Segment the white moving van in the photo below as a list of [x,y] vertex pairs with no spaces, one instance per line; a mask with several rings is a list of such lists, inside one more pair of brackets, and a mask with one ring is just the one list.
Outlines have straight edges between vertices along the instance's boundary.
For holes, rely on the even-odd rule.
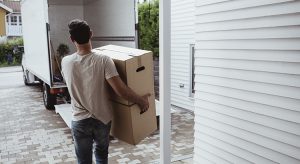
[[73,43],[69,40],[68,25],[69,21],[77,18],[82,19],[87,21],[93,31],[92,43],[94,47],[97,47],[109,44],[131,47],[137,47],[137,33],[136,29],[137,16],[136,7],[137,2],[134,0],[22,0],[21,5],[22,18],[23,24],[24,52],[22,64],[24,75],[24,83],[27,85],[39,81],[43,84],[43,98],[46,109],[54,109],[57,95],[61,95],[66,96],[67,90],[62,78],[60,71],[59,59],[57,53],[57,49],[61,44],[69,46],[70,53],[76,52]]

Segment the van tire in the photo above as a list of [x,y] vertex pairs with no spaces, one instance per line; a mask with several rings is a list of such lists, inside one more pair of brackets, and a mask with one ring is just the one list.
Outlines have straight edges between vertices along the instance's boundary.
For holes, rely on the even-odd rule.
[[45,83],[43,83],[43,99],[44,105],[47,110],[53,110],[55,109],[54,105],[56,105],[56,95],[52,95],[50,92],[50,86]]
[[27,86],[29,86],[28,80],[25,74],[23,76],[24,84]]
[[23,80],[25,85],[28,86],[29,86],[30,83],[28,83],[28,80],[26,72],[23,67],[22,65],[23,75]]

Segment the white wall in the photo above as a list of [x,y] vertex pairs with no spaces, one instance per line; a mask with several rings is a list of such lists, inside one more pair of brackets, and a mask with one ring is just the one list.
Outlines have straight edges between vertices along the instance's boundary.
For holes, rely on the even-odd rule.
[[92,1],[84,5],[84,19],[88,22],[90,26],[93,30],[93,36],[95,37],[92,39],[94,47],[101,46],[109,44],[122,45],[124,46],[135,47],[135,41],[128,42],[106,41],[100,41],[94,38],[112,37],[124,37],[122,36],[131,37],[135,38],[135,10],[134,6],[135,6],[134,0],[121,0],[123,1],[115,0],[95,0],[97,1]]
[[[190,44],[195,44],[195,0],[172,0],[171,7],[171,104],[187,109],[194,110],[194,100],[190,96],[191,79],[191,75],[190,66],[191,68]],[[184,86],[182,89],[180,86],[182,83]]]
[[265,164],[272,163],[293,164],[300,163],[300,25],[300,1],[282,0],[258,0],[246,1],[224,0],[197,0],[196,27],[196,81],[195,140],[194,163],[261,163]]
[[[124,0],[121,2],[114,0],[107,1],[101,0],[91,0],[84,4],[80,1],[77,2],[76,5],[70,5],[71,1],[55,1],[51,0],[49,7],[49,12],[50,34],[54,49],[56,50],[59,44],[62,43],[68,44],[72,52],[74,52],[75,48],[69,38],[68,28],[67,24],[72,20],[76,18],[86,20],[90,26],[93,31],[93,37],[127,36],[135,37],[135,20],[134,5],[134,1],[130,0]],[[136,46],[134,41],[128,42],[106,41],[93,41],[93,46],[96,47],[105,45],[110,44],[122,45],[132,47]],[[123,6],[120,10],[119,6]]]
[[49,15],[50,33],[50,37],[55,51],[60,43],[63,43],[68,45],[72,54],[73,53],[77,50],[71,41],[70,42],[69,35],[68,23],[72,20],[75,19],[83,19],[83,6],[81,5],[49,5]]

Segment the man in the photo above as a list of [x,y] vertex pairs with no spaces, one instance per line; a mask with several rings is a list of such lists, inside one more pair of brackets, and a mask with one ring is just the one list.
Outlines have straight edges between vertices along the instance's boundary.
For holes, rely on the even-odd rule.
[[13,57],[11,53],[9,53],[5,56],[7,57],[7,61],[8,65],[12,64],[13,62]]
[[130,101],[138,104],[142,113],[147,111],[149,106],[148,99],[149,94],[142,96],[138,95],[123,83],[119,76],[115,66],[111,58],[107,56],[92,51],[91,41],[92,33],[88,24],[84,21],[76,19],[69,23],[69,28],[70,38],[75,45],[77,50],[77,52],[71,55],[64,57],[62,61],[62,72],[66,82],[71,97],[72,111],[72,133],[74,140],[76,155],[79,164],[92,164],[92,155],[93,143],[94,143],[96,162],[99,163],[108,163],[108,154],[109,138],[112,116],[112,110],[109,98],[109,89],[110,87],[120,96]]

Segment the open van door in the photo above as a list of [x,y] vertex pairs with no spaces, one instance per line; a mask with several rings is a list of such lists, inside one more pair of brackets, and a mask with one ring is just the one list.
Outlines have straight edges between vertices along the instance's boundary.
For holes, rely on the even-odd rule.
[[93,31],[93,36],[92,41],[93,47],[97,47],[102,46],[109,44],[131,47],[136,48],[137,43],[136,34],[136,0],[87,0],[84,6],[84,18],[88,23]]
[[25,53],[23,58],[22,65],[24,69],[27,74],[31,73],[36,77],[40,79],[44,82],[50,85],[51,81],[50,68],[49,61],[50,61],[49,57],[48,36],[48,25],[47,27],[48,19],[48,7],[47,0],[25,0],[21,2],[22,19],[23,21],[22,27],[23,29],[24,49]]

